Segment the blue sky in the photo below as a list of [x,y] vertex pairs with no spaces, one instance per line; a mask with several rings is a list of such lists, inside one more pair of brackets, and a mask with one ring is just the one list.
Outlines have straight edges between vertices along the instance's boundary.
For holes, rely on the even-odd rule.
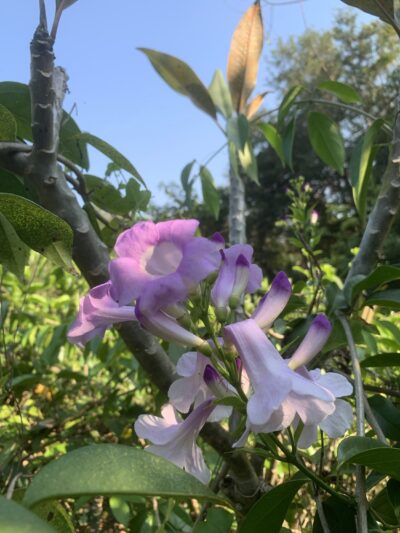
[[[112,144],[132,161],[144,178],[157,204],[161,204],[166,200],[159,183],[178,182],[181,168],[194,158],[202,163],[223,144],[224,138],[209,117],[193,106],[189,100],[173,92],[158,76],[144,55],[136,47],[148,47],[177,56],[189,63],[206,85],[210,82],[216,67],[225,71],[231,36],[241,16],[251,3],[251,0],[79,0],[65,11],[60,25],[55,49],[58,64],[65,67],[70,77],[65,109],[69,111],[75,103],[76,111],[73,116],[82,130],[91,132]],[[29,43],[38,19],[38,2],[34,0],[14,0],[1,5],[2,30],[0,34],[0,50],[1,80],[29,82]],[[268,58],[268,51],[278,39],[301,33],[307,28],[328,29],[332,24],[335,12],[345,5],[339,0],[305,0],[300,3],[270,6],[280,0],[263,0],[262,6],[266,36],[263,57]],[[225,183],[227,154],[223,151],[209,166],[218,185]],[[106,160],[91,151],[91,173],[103,176]],[[267,90],[265,81],[268,64],[262,60],[259,76],[258,89]],[[274,94],[266,97],[265,108],[274,105]],[[49,19],[53,9],[54,0],[47,0]]]

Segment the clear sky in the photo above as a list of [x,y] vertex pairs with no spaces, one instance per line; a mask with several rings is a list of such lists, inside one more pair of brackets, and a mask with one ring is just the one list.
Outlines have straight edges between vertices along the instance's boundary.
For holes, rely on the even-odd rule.
[[[60,25],[55,48],[58,64],[66,68],[70,78],[65,108],[68,112],[75,105],[74,117],[83,131],[88,131],[106,140],[130,159],[142,175],[153,195],[153,201],[160,205],[166,200],[159,183],[178,182],[181,168],[194,158],[202,163],[224,143],[223,137],[209,117],[193,106],[189,100],[174,92],[163,82],[137,47],[148,47],[174,55],[188,62],[207,86],[211,80],[215,69],[219,67],[225,72],[231,36],[241,16],[251,4],[251,0],[79,0],[65,11]],[[29,82],[29,43],[38,20],[38,2],[34,0],[0,0],[2,27],[0,34],[0,80]],[[345,6],[340,0],[306,0],[299,2],[284,0],[262,0],[262,6],[266,36],[264,58],[277,39],[304,32],[305,28],[328,29],[332,24],[335,12]],[[223,151],[209,166],[218,185],[225,183],[227,154]],[[103,176],[106,160],[91,151],[91,173]],[[268,64],[262,61],[259,76],[259,89],[266,90],[265,78]],[[54,0],[47,0],[49,19],[53,10]],[[273,105],[274,99],[273,95],[266,97],[265,107]]]

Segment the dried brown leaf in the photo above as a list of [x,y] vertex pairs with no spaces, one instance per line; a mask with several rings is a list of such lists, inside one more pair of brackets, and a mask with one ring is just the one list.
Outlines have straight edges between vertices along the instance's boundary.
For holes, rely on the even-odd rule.
[[251,102],[247,105],[245,114],[248,120],[251,120],[256,114],[263,102],[264,98],[269,91],[265,91],[265,92],[259,94],[255,96]]
[[233,105],[237,112],[243,112],[247,101],[256,84],[259,62],[263,44],[263,25],[260,4],[257,0],[246,12],[241,19],[233,35],[228,60],[227,73],[227,77],[231,94]]

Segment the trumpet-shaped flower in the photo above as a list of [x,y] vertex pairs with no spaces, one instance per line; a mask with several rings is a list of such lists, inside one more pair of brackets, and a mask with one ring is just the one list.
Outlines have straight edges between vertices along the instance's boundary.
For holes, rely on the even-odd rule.
[[71,343],[83,344],[87,342],[95,336],[103,336],[105,330],[115,323],[132,320],[136,320],[135,313],[135,308],[132,306],[120,306],[112,297],[110,291],[112,283],[108,282],[91,289],[87,295],[81,299],[79,311],[77,317],[68,332],[68,338]]
[[298,372],[293,371],[281,357],[279,353],[254,320],[250,319],[225,327],[225,340],[233,344],[239,352],[243,365],[247,372],[253,391],[247,406],[248,428],[256,432],[269,432],[278,430],[291,424],[296,414],[300,417],[304,424],[311,424],[318,423],[334,411],[334,395],[328,390],[313,381],[306,378]]
[[160,282],[162,282],[164,292],[168,291],[171,301],[171,295],[176,294],[175,301],[179,301],[183,295],[195,287],[210,274],[218,269],[220,263],[219,244],[205,238],[193,236],[199,224],[198,220],[173,220],[156,224],[151,221],[140,222],[124,232],[118,237],[115,248],[118,258],[110,262],[109,268],[110,278],[112,282],[112,294],[115,300],[122,304],[127,304],[140,297],[144,308],[151,308],[154,312],[165,306],[164,300],[159,297]]
[[289,279],[284,272],[279,272],[273,280],[269,291],[262,298],[252,316],[252,317],[261,329],[266,330],[270,328],[277,317],[278,317],[285,307],[291,295],[292,289]]
[[205,463],[201,449],[195,444],[200,431],[215,407],[211,399],[204,402],[191,412],[187,418],[183,421],[179,421],[172,405],[166,405],[162,410],[162,417],[150,415],[141,415],[134,424],[135,431],[138,436],[148,440],[154,443],[145,450],[164,457],[194,476],[204,483],[208,483],[210,477],[210,473]]
[[224,309],[230,304],[237,305],[243,293],[248,292],[252,293],[260,287],[262,276],[262,270],[256,265],[251,263],[253,252],[253,248],[245,244],[238,244],[224,250],[220,250],[222,261],[218,276],[211,292],[211,299],[214,306],[218,309]]

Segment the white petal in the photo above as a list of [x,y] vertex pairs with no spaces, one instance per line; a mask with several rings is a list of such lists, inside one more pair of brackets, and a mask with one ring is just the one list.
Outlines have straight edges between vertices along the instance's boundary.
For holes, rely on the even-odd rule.
[[196,386],[196,380],[192,378],[188,378],[184,377],[176,380],[177,381],[173,382],[169,389],[168,394],[170,401],[176,409],[183,413],[187,413],[195,399],[197,393]]
[[302,449],[305,449],[312,445],[317,439],[317,425],[304,425],[304,427],[301,433],[297,443],[297,446]]
[[299,395],[304,396],[312,396],[321,400],[331,402],[335,400],[335,396],[331,392],[327,390],[318,383],[316,383],[310,379],[307,379],[301,375],[297,372],[292,372],[292,387],[294,392]]
[[348,380],[347,378],[337,373],[330,372],[325,374],[320,374],[319,378],[317,379],[317,383],[323,387],[329,390],[337,397],[347,396],[351,394],[353,390],[353,386]]
[[135,431],[138,436],[160,445],[167,443],[175,438],[179,434],[180,426],[178,423],[171,425],[171,423],[163,418],[152,415],[140,415],[134,425]]
[[180,358],[177,363],[176,368],[177,373],[181,376],[188,377],[193,376],[196,371],[197,363],[197,352],[185,352]]
[[218,422],[230,416],[232,412],[232,407],[223,405],[217,405],[214,410],[211,414],[208,419],[208,421],[213,422]]
[[331,438],[336,438],[342,436],[345,432],[352,424],[353,416],[352,406],[347,402],[343,400],[338,399],[335,403],[336,408],[333,414],[329,416],[320,424],[320,428]]
[[292,392],[289,396],[288,401],[291,401],[297,413],[305,425],[318,424],[328,416],[334,412],[335,408],[335,402],[328,402],[320,400],[312,396],[300,396]]

